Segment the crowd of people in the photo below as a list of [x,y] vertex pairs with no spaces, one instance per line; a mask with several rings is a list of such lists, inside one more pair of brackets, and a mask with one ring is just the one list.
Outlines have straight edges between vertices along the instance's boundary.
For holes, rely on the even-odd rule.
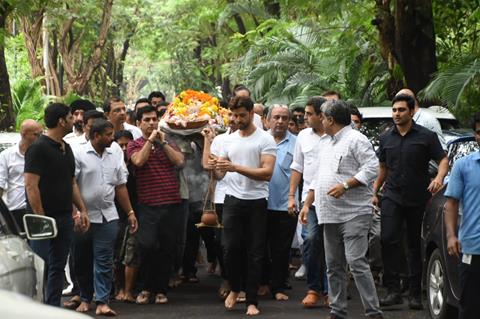
[[[304,106],[292,110],[286,105],[275,104],[268,107],[253,102],[247,87],[238,84],[230,101],[223,103],[229,110],[229,128],[222,134],[207,126],[201,133],[182,135],[158,126],[168,104],[162,92],[152,92],[148,98],[139,99],[130,110],[121,98],[111,97],[100,112],[89,100],[77,100],[69,106],[57,102],[47,105],[44,117],[45,133],[41,124],[29,119],[21,124],[21,142],[0,154],[0,190],[20,229],[22,216],[27,212],[51,216],[56,220],[58,235],[55,239],[29,242],[33,250],[46,261],[45,303],[60,307],[66,264],[73,284],[72,296],[62,304],[79,312],[88,312],[94,300],[97,315],[117,315],[108,302],[112,299],[139,304],[168,304],[168,291],[182,282],[198,283],[196,264],[201,240],[205,243],[210,273],[220,272],[221,280],[218,292],[228,310],[245,302],[247,315],[259,315],[258,295],[270,295],[279,302],[289,300],[288,292],[292,241],[301,227],[302,265],[306,275],[306,292],[302,303],[304,307],[330,307],[329,318],[347,318],[348,283],[351,276],[357,287],[367,318],[383,318],[381,307],[402,304],[402,283],[409,293],[410,309],[423,309],[422,300],[421,224],[425,207],[431,196],[442,188],[449,168],[445,144],[438,120],[420,108],[413,91],[402,89],[392,100],[392,126],[380,135],[380,144],[377,150],[360,130],[363,115],[334,91],[311,97]],[[456,164],[446,192],[449,254],[459,257],[462,253],[460,318],[474,318],[475,297],[479,291],[480,240],[478,204],[478,153]],[[198,227],[210,199],[221,227]],[[379,299],[372,270],[381,272],[387,294]],[[459,202],[463,202],[463,219],[458,239],[456,230]],[[480,142],[480,113],[476,113],[473,122],[474,135]],[[436,161],[439,169],[433,179],[429,174],[429,161]]]

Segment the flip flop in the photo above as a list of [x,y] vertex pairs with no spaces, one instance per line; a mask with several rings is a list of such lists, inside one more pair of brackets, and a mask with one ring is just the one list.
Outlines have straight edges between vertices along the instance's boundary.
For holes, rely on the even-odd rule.
[[168,302],[168,297],[167,299],[166,295],[160,293],[156,295],[155,300],[155,304],[167,304]]
[[140,305],[144,305],[149,303],[150,301],[150,292],[146,291],[142,291],[137,297],[135,302]]
[[324,300],[323,296],[315,291],[311,290],[309,290],[306,295],[304,299],[302,301],[303,306],[307,308],[313,308],[320,307],[324,305]]

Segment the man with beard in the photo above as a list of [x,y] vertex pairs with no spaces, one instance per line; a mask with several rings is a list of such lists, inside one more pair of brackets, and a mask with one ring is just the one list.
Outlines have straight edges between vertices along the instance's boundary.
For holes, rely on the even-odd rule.
[[222,179],[228,171],[232,173],[227,182],[226,194],[223,213],[225,253],[225,259],[231,291],[225,301],[225,308],[233,309],[242,286],[242,279],[245,272],[245,262],[244,258],[246,250],[247,265],[246,292],[247,315],[257,315],[261,312],[258,310],[257,293],[261,277],[265,245],[265,232],[267,212],[268,183],[273,173],[276,155],[276,144],[271,135],[256,126],[253,122],[254,113],[252,99],[241,97],[231,99],[230,105],[235,121],[238,125],[238,130],[226,138],[223,149],[218,153],[212,153],[217,159],[215,166],[215,174],[218,179]]
[[[45,124],[48,129],[46,133],[37,138],[27,150],[25,156],[25,171],[24,175],[26,192],[29,209],[35,214],[53,217],[56,221],[58,232],[55,238],[42,241],[32,241],[31,245],[34,251],[45,260],[48,276],[45,298],[47,304],[60,307],[64,270],[73,234],[74,222],[77,229],[84,231],[88,230],[89,226],[88,213],[81,197],[75,177],[75,160],[70,146],[63,141],[63,137],[72,130],[73,122],[73,117],[68,106],[60,103],[53,103],[46,106],[44,118]],[[72,203],[76,206],[79,212],[72,217]]]
[[76,138],[81,136],[84,132],[84,116],[85,112],[96,109],[95,105],[88,100],[80,99],[76,100],[70,104],[71,114],[72,112],[74,122],[73,125],[73,131],[66,135],[64,138],[65,141],[70,144],[72,140]]
[[[233,114],[230,109],[228,113],[229,121],[229,127],[225,133],[214,137],[214,131],[209,128],[205,129],[202,133],[204,136],[204,146],[202,162],[203,167],[207,170],[213,170],[215,167],[215,160],[211,153],[215,154],[220,153],[227,137],[238,129],[238,126],[234,120]],[[222,282],[218,292],[221,299],[225,299],[228,295],[230,291],[230,287],[227,276],[224,259],[224,249],[222,243],[222,233],[221,229],[217,229],[215,237],[215,240]],[[224,178],[216,182],[214,200],[216,212],[220,223],[222,223],[224,201],[225,197],[226,184],[231,173],[227,172]],[[245,302],[245,292],[241,291],[237,300],[238,301]]]
[[89,215],[90,223],[90,229],[85,233],[75,237],[75,268],[80,290],[81,303],[77,309],[78,312],[87,312],[94,295],[97,303],[96,315],[117,315],[108,305],[112,287],[113,259],[114,246],[118,231],[118,213],[115,206],[114,199],[116,198],[123,210],[127,212],[129,225],[133,234],[137,229],[137,222],[134,211],[130,202],[126,186],[127,176],[123,163],[118,161],[118,155],[109,148],[113,140],[113,124],[103,119],[94,119],[89,132],[89,141],[82,147],[75,149],[75,173],[81,194],[85,200]]

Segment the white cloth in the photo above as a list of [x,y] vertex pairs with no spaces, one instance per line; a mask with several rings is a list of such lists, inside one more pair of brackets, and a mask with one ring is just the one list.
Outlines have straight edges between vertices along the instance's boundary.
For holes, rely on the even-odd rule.
[[75,174],[80,191],[88,212],[91,223],[102,223],[102,216],[108,221],[114,220],[119,218],[114,202],[115,194],[115,187],[127,183],[127,175],[124,168],[120,163],[124,163],[123,156],[119,158],[119,154],[115,152],[110,148],[106,148],[101,157],[95,150],[89,141],[88,143],[74,149],[75,163]]
[[[227,172],[222,180],[217,181],[215,189],[214,200],[215,204],[222,204],[224,203],[226,187],[230,176],[233,173]],[[213,140],[210,149],[210,154],[221,154],[225,139],[229,135],[229,131],[225,133],[217,136]]]
[[[341,223],[346,222],[360,215],[371,214],[373,210],[371,199],[373,195],[373,182],[377,175],[379,163],[375,153],[371,144],[367,137],[361,133],[353,129],[348,125],[342,129],[334,136],[330,138],[327,142],[322,144],[322,150],[319,154],[318,161],[318,171],[309,188],[314,190],[315,194],[315,206],[319,224],[336,223]],[[334,185],[345,182],[352,177],[358,180],[362,185],[352,188],[347,191],[338,199],[326,194]]]
[[24,168],[25,162],[24,155],[21,154],[19,148],[19,142],[0,153],[0,186],[4,191],[4,195],[5,203],[9,210],[25,209],[26,203],[24,179]]
[[123,124],[124,129],[131,132],[135,141],[137,139],[143,136],[141,129],[137,127],[130,124],[126,122]]
[[263,125],[261,116],[255,113],[254,112],[253,122],[257,127],[263,130]]
[[306,128],[299,132],[296,143],[293,157],[293,161],[290,168],[298,172],[303,174],[303,187],[301,197],[301,201],[304,202],[309,190],[309,185],[314,178],[318,167],[318,155],[320,151],[322,141],[328,140],[331,138],[326,134],[320,136],[314,132],[312,128]]
[[[271,155],[276,156],[276,144],[272,136],[260,128],[257,128],[250,136],[244,137],[240,136],[238,130],[225,138],[221,152],[217,153],[211,153],[217,156],[229,159],[232,163],[253,168],[261,168],[261,162],[260,160],[262,155]],[[232,172],[227,181],[226,194],[245,200],[250,200],[268,198],[268,181],[257,181],[240,174],[236,172]]]
[[421,108],[419,108],[417,112],[414,114],[413,119],[414,120],[416,124],[420,125],[436,133],[440,143],[443,149],[446,150],[447,148],[445,138],[444,138],[440,123],[437,118],[436,118],[426,110]]

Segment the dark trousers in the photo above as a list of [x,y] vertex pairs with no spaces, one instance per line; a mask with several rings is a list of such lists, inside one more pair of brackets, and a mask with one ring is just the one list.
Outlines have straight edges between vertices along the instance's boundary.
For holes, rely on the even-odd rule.
[[139,204],[137,210],[138,214],[139,228],[137,235],[138,245],[138,249],[140,256],[143,269],[145,273],[144,281],[146,290],[152,293],[161,293],[166,294],[168,287],[168,282],[173,268],[177,247],[176,237],[180,230],[180,223],[179,223],[182,206],[179,202],[178,204],[170,204],[156,207]]
[[60,307],[61,298],[64,281],[64,270],[67,260],[68,254],[72,240],[73,234],[73,220],[71,215],[71,211],[67,211],[54,217],[56,221],[58,232],[57,237],[47,240],[43,240],[31,241],[31,246],[35,253],[44,259],[47,273],[47,280],[45,296],[45,303],[54,306]]
[[74,240],[75,250],[74,248],[75,271],[80,290],[80,296],[82,301],[89,303],[91,302],[94,294],[97,303],[108,304],[113,282],[114,248],[118,232],[118,219],[113,221],[100,223],[92,223],[89,230],[83,234],[76,234]]
[[[225,251],[225,261],[227,269],[227,276],[233,292],[239,292],[242,288],[242,279],[244,275],[246,265],[246,305],[257,305],[257,292],[262,275],[262,271],[265,246],[265,235],[267,212],[267,203],[266,199],[249,200],[243,200],[227,195],[225,199],[223,214],[223,221],[224,229],[223,236]],[[246,264],[245,262],[245,251],[246,253]]]
[[215,233],[213,228],[207,227],[198,228],[194,225],[200,222],[203,211],[203,202],[194,202],[189,204],[189,215],[187,225],[186,243],[183,261],[183,274],[187,276],[195,275],[197,271],[195,264],[199,249],[200,237],[202,238],[205,244],[207,252],[207,258],[208,262],[212,263],[216,261],[216,250],[214,240]]
[[421,253],[421,226],[423,218],[425,206],[410,207],[400,205],[388,198],[383,198],[381,205],[381,232],[382,254],[384,268],[383,283],[390,291],[399,292],[400,286],[400,277],[402,261],[402,256],[399,252],[402,246],[401,242],[403,239],[403,224],[406,223],[407,243],[407,255],[409,270],[409,287],[411,296],[419,296],[421,292],[421,276],[422,272]]
[[459,319],[473,319],[479,317],[478,311],[478,307],[480,292],[480,255],[473,255],[471,261],[470,265],[461,262],[462,258],[460,258],[459,270],[460,286],[460,300]]
[[[223,230],[220,228],[216,228],[215,231],[215,238],[214,245],[215,243],[216,254],[218,261],[220,269],[220,274],[222,278],[222,279],[227,280],[226,267],[225,268],[224,255],[224,248],[222,242],[222,236]],[[223,204],[216,204],[215,206],[217,215],[220,223],[221,225],[223,222]]]
[[289,274],[289,263],[290,251],[297,224],[297,219],[295,216],[291,216],[287,211],[276,211],[268,210],[266,232],[267,236],[266,241],[266,253],[264,259],[264,263],[262,284],[266,284],[270,283],[271,291],[273,295],[280,292],[283,292],[285,287],[285,282]]

